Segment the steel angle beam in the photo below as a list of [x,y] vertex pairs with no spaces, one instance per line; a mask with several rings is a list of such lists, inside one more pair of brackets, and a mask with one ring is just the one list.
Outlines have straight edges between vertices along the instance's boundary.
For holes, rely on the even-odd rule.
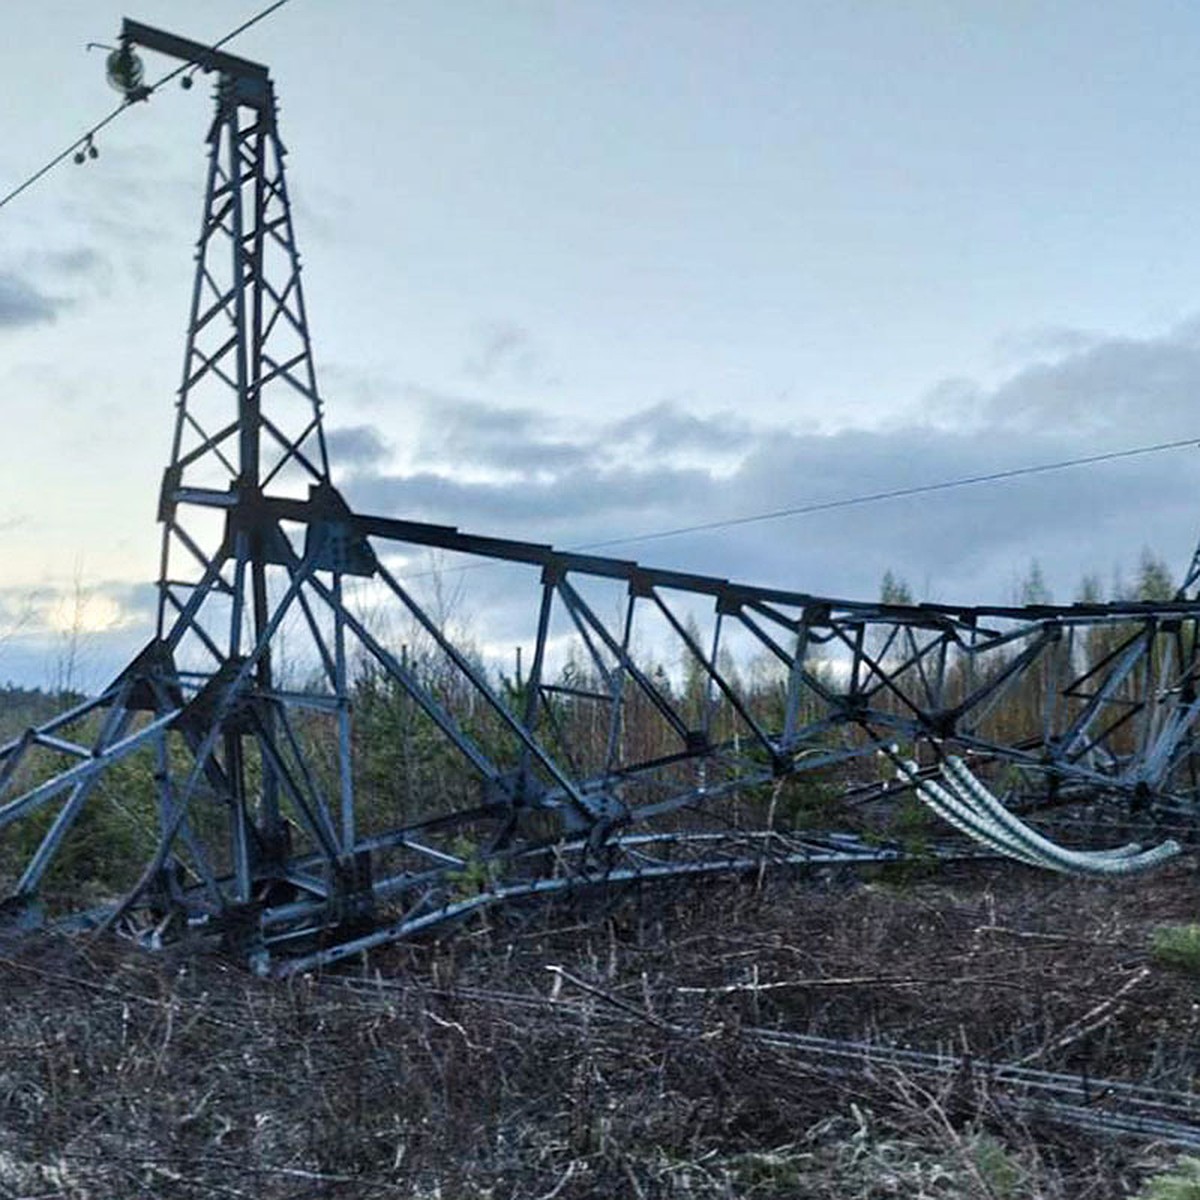
[[[265,972],[327,962],[500,905],[517,905],[582,889],[779,866],[807,870],[901,861],[907,852],[887,837],[888,814],[904,797],[879,755],[932,761],[968,754],[980,786],[1007,808],[1096,804],[1146,826],[1195,824],[1198,606],[1185,590],[1168,602],[1019,607],[859,602],[687,572],[351,509],[332,481],[272,84],[265,67],[129,21],[128,41],[217,73],[196,263],[171,446],[158,497],[161,549],[156,627],[146,647],[104,692],[0,745],[0,866],[24,922],[36,911],[119,928],[156,945],[173,936],[218,936]],[[527,598],[522,646],[530,669],[506,677],[447,628],[407,564],[429,549],[465,565],[503,565]],[[100,830],[148,848],[120,879],[80,880],[69,871],[73,841]],[[949,833],[928,839],[932,863],[982,853]]]

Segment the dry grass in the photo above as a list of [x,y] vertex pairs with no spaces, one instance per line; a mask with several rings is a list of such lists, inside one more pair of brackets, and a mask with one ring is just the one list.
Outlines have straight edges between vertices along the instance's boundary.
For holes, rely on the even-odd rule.
[[656,890],[510,915],[436,944],[395,948],[341,976],[264,983],[213,957],[148,956],[111,943],[49,939],[0,946],[0,1197],[509,1197],[575,1200],[585,1197],[959,1197],[974,1200],[1131,1196],[1175,1158],[1161,1149],[1009,1120],[982,1095],[884,1070],[834,1077],[750,1034],[750,1026],[905,1043],[1190,1089],[1198,1054],[1195,980],[1151,956],[1154,928],[1193,914],[1194,880],[1184,867],[1128,887],[1058,881],[1019,870],[978,866],[903,885],[828,877],[821,886],[789,880]]

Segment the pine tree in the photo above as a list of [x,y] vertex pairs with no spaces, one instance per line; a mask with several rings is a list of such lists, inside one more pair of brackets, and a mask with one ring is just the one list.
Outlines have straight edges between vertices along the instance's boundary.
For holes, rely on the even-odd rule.
[[906,605],[912,605],[914,601],[912,592],[906,580],[887,569],[882,578],[880,589],[880,601],[885,604]]

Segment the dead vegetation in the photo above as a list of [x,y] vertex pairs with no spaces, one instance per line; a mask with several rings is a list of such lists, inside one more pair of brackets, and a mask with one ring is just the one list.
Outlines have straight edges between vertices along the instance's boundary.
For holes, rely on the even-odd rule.
[[1006,1108],[986,1088],[880,1065],[831,1074],[798,1050],[763,1039],[762,1030],[871,1040],[1190,1090],[1199,1051],[1200,985],[1187,967],[1155,953],[1159,929],[1194,917],[1195,881],[1187,866],[1126,886],[1061,881],[1015,868],[974,865],[929,878],[769,877],[763,882],[651,889],[490,918],[438,943],[394,948],[337,975],[265,983],[212,956],[148,955],[108,941],[44,938],[0,947],[0,1196],[9,1197],[545,1197],[964,1198],[978,1200],[1159,1195],[1179,1153],[1151,1142],[1103,1138]]

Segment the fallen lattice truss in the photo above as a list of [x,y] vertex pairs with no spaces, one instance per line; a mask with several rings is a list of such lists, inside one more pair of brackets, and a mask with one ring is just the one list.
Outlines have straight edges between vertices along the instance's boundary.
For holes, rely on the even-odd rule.
[[[152,942],[212,932],[264,970],[286,971],[324,963],[497,904],[588,887],[784,864],[818,866],[966,856],[992,851],[1052,869],[1121,875],[1166,860],[1191,833],[1197,800],[1197,564],[1170,602],[1019,608],[845,602],[351,511],[331,481],[271,83],[265,67],[126,21],[123,41],[168,52],[218,75],[201,233],[172,445],[157,511],[163,530],[156,634],[105,690],[0,748],[0,880],[10,891],[0,915],[19,927],[50,918],[124,929]],[[441,578],[491,563],[487,595],[527,596],[526,668],[503,678],[429,595],[427,552],[437,552]],[[1072,850],[1028,825],[1030,813],[1119,841],[1130,824],[1148,828],[1156,845]],[[905,836],[870,813],[898,814],[915,797],[945,820],[944,834]],[[118,890],[112,882],[122,855],[136,864]]]

